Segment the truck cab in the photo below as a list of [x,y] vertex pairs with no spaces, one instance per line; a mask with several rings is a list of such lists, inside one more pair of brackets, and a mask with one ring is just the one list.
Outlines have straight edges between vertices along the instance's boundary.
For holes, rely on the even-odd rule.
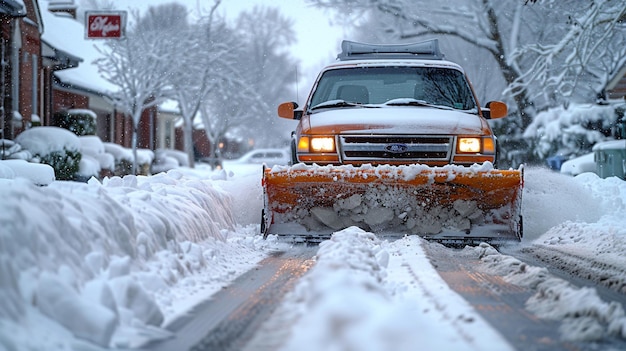
[[451,164],[468,166],[488,161],[496,164],[497,141],[487,120],[505,117],[508,109],[504,103],[496,101],[480,106],[473,89],[462,67],[455,63],[445,60],[439,49],[438,41],[436,39],[420,43],[399,45],[379,45],[344,41],[337,61],[325,67],[319,74],[303,107],[294,102],[283,103],[278,108],[278,116],[299,121],[292,139],[292,163],[338,165],[387,164],[394,165],[417,164],[440,166]]

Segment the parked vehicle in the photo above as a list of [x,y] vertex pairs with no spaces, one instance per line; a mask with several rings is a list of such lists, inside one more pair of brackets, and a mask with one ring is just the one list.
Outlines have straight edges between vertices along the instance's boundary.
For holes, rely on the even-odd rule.
[[265,149],[258,149],[252,150],[235,160],[231,161],[232,163],[249,164],[256,164],[260,165],[264,164],[268,167],[273,167],[279,165],[289,165],[291,158],[288,149],[272,148],[267,148]]
[[573,158],[563,162],[560,168],[560,173],[575,176],[583,173],[588,172],[596,173],[596,163],[594,157],[594,152],[577,157]]

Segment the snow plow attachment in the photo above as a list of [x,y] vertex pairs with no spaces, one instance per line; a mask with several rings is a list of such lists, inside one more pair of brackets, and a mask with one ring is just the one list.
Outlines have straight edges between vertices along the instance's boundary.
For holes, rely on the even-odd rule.
[[264,237],[273,234],[298,242],[319,242],[328,238],[334,232],[354,225],[382,236],[417,235],[446,244],[474,244],[482,242],[497,244],[521,240],[522,233],[521,201],[523,185],[523,170],[497,170],[488,162],[482,165],[430,167],[422,165],[392,166],[321,166],[300,164],[289,167],[277,167],[263,170],[264,207],[262,215],[261,231]]

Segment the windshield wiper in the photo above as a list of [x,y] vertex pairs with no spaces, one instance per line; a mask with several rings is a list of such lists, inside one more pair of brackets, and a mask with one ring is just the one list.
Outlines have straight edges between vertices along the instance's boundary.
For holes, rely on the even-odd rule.
[[423,100],[419,100],[411,98],[398,98],[387,101],[383,105],[394,106],[418,106],[431,107],[445,109],[453,109],[452,107],[440,105],[431,104]]
[[[423,100],[419,100],[411,98],[396,98],[398,99],[393,99],[386,102],[382,105],[393,106],[417,106],[430,107],[445,110],[460,110],[449,106],[433,104],[427,102]],[[478,112],[474,109],[469,110],[462,110],[463,112],[474,113]]]
[[348,107],[354,107],[356,106],[372,108],[374,107],[378,107],[380,106],[375,106],[359,103],[348,102],[344,100],[330,100],[316,105],[310,108],[309,110],[314,110],[324,108]]

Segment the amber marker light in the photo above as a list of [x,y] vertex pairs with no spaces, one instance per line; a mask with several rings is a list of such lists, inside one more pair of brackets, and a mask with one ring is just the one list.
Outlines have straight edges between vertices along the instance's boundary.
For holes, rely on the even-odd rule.
[[309,152],[309,137],[307,136],[301,136],[298,142],[298,152],[302,152],[307,153]]
[[488,154],[495,154],[495,147],[494,140],[491,138],[486,137],[486,138],[483,139],[483,153]]

